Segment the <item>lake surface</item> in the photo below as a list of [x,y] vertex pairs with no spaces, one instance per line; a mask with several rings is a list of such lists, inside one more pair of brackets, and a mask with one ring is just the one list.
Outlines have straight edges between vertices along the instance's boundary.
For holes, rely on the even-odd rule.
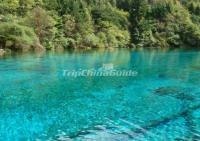
[[[25,55],[16,55],[0,59],[0,140],[5,141],[24,141],[29,140],[48,141],[62,140],[66,141],[70,140],[85,141],[165,141],[181,140],[196,141],[200,140],[200,51],[196,50],[141,50],[120,49],[116,50],[108,50],[70,51],[63,53],[29,54]],[[118,70],[131,70],[139,72],[136,76],[122,77],[113,76],[105,77],[71,77],[62,75],[64,70],[99,69],[106,65]]]

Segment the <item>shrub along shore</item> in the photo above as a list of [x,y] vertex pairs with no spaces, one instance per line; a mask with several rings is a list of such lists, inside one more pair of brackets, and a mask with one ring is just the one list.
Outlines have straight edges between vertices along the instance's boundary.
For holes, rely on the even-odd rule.
[[168,47],[172,48],[185,46],[194,47],[200,47],[200,0],[0,0],[0,55],[1,55],[8,51],[51,50],[73,48],[98,48],[121,47]]

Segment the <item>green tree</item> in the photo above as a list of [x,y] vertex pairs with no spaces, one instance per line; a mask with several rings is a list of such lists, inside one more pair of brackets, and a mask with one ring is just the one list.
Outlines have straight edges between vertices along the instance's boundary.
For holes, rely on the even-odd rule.
[[[38,39],[36,35],[33,30],[29,27],[19,25],[14,23],[7,22],[3,22],[1,23],[0,24],[0,43],[3,48],[8,48],[16,50],[21,49],[23,49],[23,47],[30,47],[35,45],[38,44]],[[27,46],[24,46],[25,45]]]
[[54,39],[55,35],[55,29],[56,31],[55,27],[56,21],[49,15],[48,14],[45,10],[38,6],[36,6],[32,11],[30,17],[29,15],[30,26],[32,25],[33,26],[36,33],[39,38],[40,42],[45,45],[49,45],[49,41],[50,42]]
[[19,0],[1,0],[0,3],[0,13],[3,14],[8,14],[9,13],[16,14],[17,10],[19,6]]
[[140,30],[140,23],[142,19],[144,19],[148,10],[148,8],[147,1],[145,0],[133,0],[131,3],[131,4],[129,12],[130,13],[131,31],[132,42],[137,43],[139,43],[140,39],[140,35],[142,34]]
[[33,0],[19,0],[18,14],[21,16],[25,16],[28,12],[29,11],[33,8],[34,4],[35,4]]

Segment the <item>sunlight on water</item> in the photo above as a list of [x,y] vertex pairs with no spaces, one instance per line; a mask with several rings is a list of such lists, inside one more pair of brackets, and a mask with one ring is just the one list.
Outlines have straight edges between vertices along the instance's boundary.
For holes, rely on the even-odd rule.
[[[64,140],[113,141],[117,140],[126,141],[145,141],[200,140],[200,51],[196,50],[172,50],[146,50],[136,51],[128,49],[112,50],[70,51],[63,53],[29,54],[23,55],[17,55],[0,59],[0,140],[10,141],[37,140]],[[63,77],[63,70],[96,69],[101,68],[103,64],[113,64],[113,67],[119,70],[127,69],[137,71],[138,75],[134,77]]]

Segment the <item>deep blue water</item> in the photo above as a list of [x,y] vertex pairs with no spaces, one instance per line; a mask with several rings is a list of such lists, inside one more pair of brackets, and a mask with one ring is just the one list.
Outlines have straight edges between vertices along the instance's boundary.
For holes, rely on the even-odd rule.
[[[11,56],[0,59],[0,141],[25,141],[30,140],[47,141],[63,140],[92,141],[169,141],[177,140],[196,141],[200,140],[200,51],[196,50],[144,50],[136,51],[128,49],[120,49],[116,50],[108,50],[74,51],[70,51],[63,53],[55,53],[35,54],[17,55]],[[132,77],[67,77],[62,75],[64,70],[95,69],[101,68],[103,64],[113,64],[115,69],[122,70],[133,70],[138,72],[138,76]]]

